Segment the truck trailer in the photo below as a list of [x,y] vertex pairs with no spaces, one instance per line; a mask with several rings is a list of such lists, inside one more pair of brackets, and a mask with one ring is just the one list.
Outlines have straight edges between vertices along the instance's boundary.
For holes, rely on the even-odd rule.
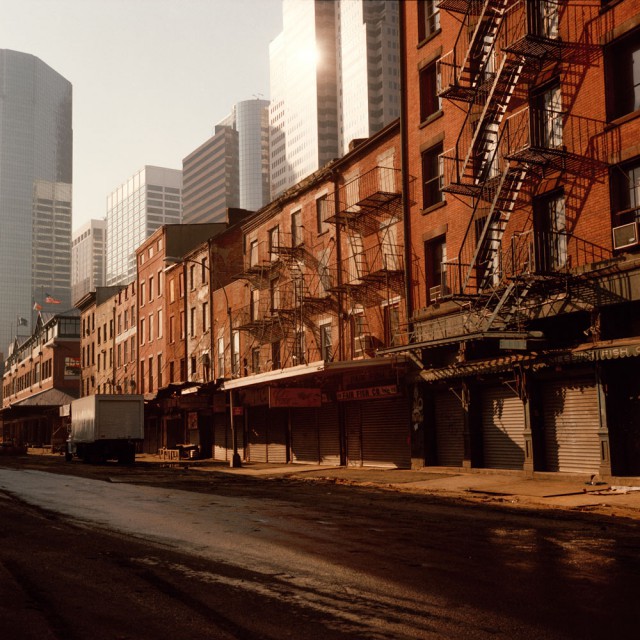
[[89,463],[98,463],[116,459],[120,464],[131,464],[135,462],[136,445],[144,439],[144,399],[142,395],[132,395],[99,394],[80,398],[71,402],[71,428],[67,444],[66,460],[69,461],[75,456]]

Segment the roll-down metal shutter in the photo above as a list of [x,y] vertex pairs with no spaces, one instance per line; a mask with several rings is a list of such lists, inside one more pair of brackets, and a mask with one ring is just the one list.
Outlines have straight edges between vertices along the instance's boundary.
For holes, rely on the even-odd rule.
[[362,449],[361,444],[362,440],[361,423],[361,409],[360,404],[354,403],[346,403],[344,408],[345,412],[345,421],[347,462],[348,466],[362,466]]
[[525,444],[524,435],[524,407],[522,401],[512,390],[505,386],[487,388],[482,391],[481,406],[482,415],[483,449],[484,467],[500,469],[523,469]]
[[463,435],[464,415],[462,406],[460,401],[452,391],[437,391],[434,396],[434,413],[436,428],[437,463],[441,466],[461,467],[464,456],[464,444]]
[[248,440],[249,444],[248,459],[252,462],[267,462],[267,426],[266,421],[268,410],[264,407],[248,407]]
[[297,463],[318,464],[320,460],[319,435],[318,431],[317,412],[315,408],[293,408],[291,411],[291,446],[292,462]]
[[320,465],[335,466],[340,465],[340,440],[339,411],[337,405],[323,404],[318,410],[318,429],[320,453]]
[[365,402],[361,403],[362,453],[362,465],[367,466],[398,468],[411,468],[410,435],[410,422],[409,405],[406,398],[390,398]]
[[284,409],[272,409],[268,411],[267,424],[267,455],[269,463],[286,464],[287,460],[287,441],[288,419],[288,410]]
[[594,380],[587,378],[566,382],[555,381],[542,386],[542,401],[546,465],[548,471],[594,473],[598,473],[600,464],[599,417],[597,390]]
[[213,455],[215,460],[228,460],[227,449],[227,422],[225,414],[218,413],[214,414],[213,425],[214,432],[213,437],[214,442],[213,449]]

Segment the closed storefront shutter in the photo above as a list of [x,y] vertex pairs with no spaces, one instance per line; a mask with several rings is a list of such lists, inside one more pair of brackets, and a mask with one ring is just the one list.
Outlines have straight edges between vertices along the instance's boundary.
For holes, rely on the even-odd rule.
[[348,466],[362,466],[362,458],[361,443],[362,439],[361,428],[361,415],[360,404],[354,403],[345,403],[345,426],[346,436],[347,462]]
[[362,453],[362,462],[364,466],[370,466],[396,468],[411,468],[410,433],[410,413],[407,398],[391,398],[382,400],[375,400],[361,403]]
[[269,463],[287,464],[287,441],[288,419],[288,410],[284,409],[272,409],[267,412],[267,455]]
[[249,445],[248,456],[248,460],[252,462],[267,462],[267,426],[266,419],[268,412],[265,407],[249,407],[244,409],[248,412],[248,441]]
[[450,391],[437,391],[434,396],[434,414],[436,425],[436,431],[437,465],[446,466],[458,467],[462,466],[464,455],[464,444],[463,435],[464,415],[460,400]]
[[598,473],[600,464],[599,419],[599,411],[596,385],[592,379],[586,378],[569,382],[556,381],[542,385],[541,393],[543,416],[546,466],[548,471],[594,473]]
[[510,389],[504,386],[483,389],[481,400],[484,468],[501,469],[522,469],[524,462],[524,406],[519,397]]
[[339,411],[337,405],[333,404],[323,404],[317,411],[317,416],[319,447],[319,459],[321,465],[334,466],[340,465],[340,440]]
[[291,446],[292,462],[297,463],[318,464],[320,459],[319,436],[318,430],[317,413],[315,408],[295,408],[291,410]]
[[214,436],[213,455],[215,460],[220,460],[224,461],[228,460],[227,449],[227,427],[225,414],[218,413],[214,415],[214,431],[213,438]]

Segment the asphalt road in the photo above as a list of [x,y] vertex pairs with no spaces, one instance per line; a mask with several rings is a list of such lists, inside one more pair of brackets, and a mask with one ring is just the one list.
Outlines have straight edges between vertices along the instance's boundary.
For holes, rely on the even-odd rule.
[[442,499],[324,483],[249,478],[215,473],[205,475],[160,468],[129,470],[114,466],[67,465],[55,459],[40,463],[0,462],[0,636],[4,639],[227,638],[374,639],[445,638],[636,638],[640,617],[636,603],[640,581],[640,534],[637,523],[573,514],[496,510]]

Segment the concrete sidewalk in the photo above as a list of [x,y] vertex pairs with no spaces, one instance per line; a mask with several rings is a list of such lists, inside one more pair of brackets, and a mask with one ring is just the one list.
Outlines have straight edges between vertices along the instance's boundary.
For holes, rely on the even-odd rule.
[[640,520],[640,478],[617,478],[609,482],[603,482],[587,474],[536,473],[531,479],[518,471],[478,470],[469,471],[451,468],[430,468],[419,470],[386,469],[354,467],[332,467],[298,464],[278,465],[263,463],[246,463],[239,469],[230,468],[227,463],[203,460],[187,464],[194,471],[242,475],[265,479],[288,478],[300,481],[330,482],[338,484],[372,486],[395,491],[446,496],[481,502],[550,509],[558,508],[581,511],[590,511]]

